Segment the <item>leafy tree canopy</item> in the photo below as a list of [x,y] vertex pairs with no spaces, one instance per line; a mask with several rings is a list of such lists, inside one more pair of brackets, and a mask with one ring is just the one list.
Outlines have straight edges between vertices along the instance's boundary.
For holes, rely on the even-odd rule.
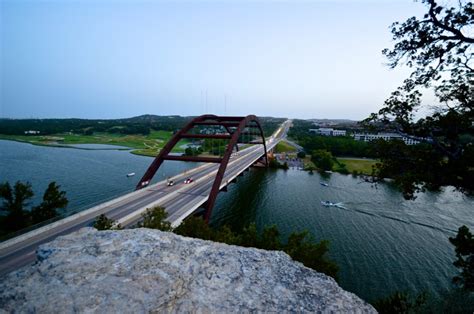
[[1,217],[0,222],[0,234],[5,234],[25,228],[29,226],[58,216],[57,209],[64,208],[69,204],[66,196],[66,192],[59,190],[60,186],[53,182],[50,183],[43,196],[43,200],[41,204],[29,210],[29,201],[34,195],[31,184],[28,182],[25,183],[17,181],[13,187],[7,182],[0,184],[0,199],[4,199],[0,207],[0,211],[4,211],[7,213],[5,217]]
[[453,278],[454,283],[459,285],[463,288],[468,291],[474,291],[474,239],[472,234],[466,226],[459,227],[458,234],[454,238],[450,236],[449,240],[455,247],[455,249],[457,260],[452,264],[461,270],[461,273],[457,276]]
[[167,214],[166,209],[160,206],[156,206],[146,210],[146,211],[142,216],[142,221],[139,225],[139,227],[162,230],[163,231],[171,231],[171,225],[167,220],[166,222]]
[[[412,17],[401,23],[395,22],[392,26],[392,33],[395,44],[392,49],[384,49],[383,53],[388,59],[390,67],[394,68],[403,64],[414,70],[411,74],[395,92],[386,100],[382,109],[364,121],[365,125],[378,126],[410,136],[422,137],[427,144],[422,157],[413,155],[411,150],[403,145],[394,146],[389,153],[385,150],[379,149],[378,157],[381,161],[374,174],[378,178],[389,176],[395,179],[407,198],[414,198],[415,192],[426,188],[435,189],[445,185],[451,185],[466,193],[472,193],[474,186],[474,147],[471,142],[474,137],[473,117],[474,97],[474,51],[473,47],[474,7],[472,2],[463,0],[453,1],[453,7],[440,5],[437,0],[421,0],[428,12],[421,18]],[[439,102],[432,113],[424,118],[415,121],[415,113],[421,107],[422,92],[427,89],[433,89]],[[427,168],[423,164],[432,162],[431,172],[416,170]]]
[[414,296],[406,292],[401,292],[397,291],[388,297],[376,300],[373,305],[379,313],[386,314],[393,314],[414,313],[423,312],[423,308],[426,304],[427,300],[427,295],[423,293]]
[[[113,219],[108,218],[105,214],[102,214],[98,216],[94,222],[93,227],[97,229],[98,230],[108,230],[113,229],[115,222]],[[119,230],[120,228],[120,224],[118,228]]]
[[287,243],[282,243],[280,239],[280,234],[278,229],[275,225],[265,227],[261,233],[258,232],[255,224],[251,224],[238,233],[233,232],[230,228],[226,226],[216,229],[211,228],[202,218],[196,217],[189,217],[179,226],[172,231],[180,235],[247,247],[254,247],[269,250],[282,250],[292,257],[293,259],[302,263],[306,266],[333,277],[337,279],[338,266],[326,256],[329,249],[329,241],[324,241],[316,242],[310,237],[308,232],[292,233],[289,237]]
[[334,164],[334,159],[331,153],[325,150],[320,149],[318,150],[313,151],[311,159],[316,166],[322,170],[332,170],[332,168]]
[[29,212],[24,209],[28,204],[28,200],[32,198],[34,194],[30,183],[28,182],[24,183],[17,181],[12,189],[11,185],[7,182],[0,184],[0,196],[3,200],[0,209],[7,212],[7,216],[2,221],[2,231],[7,233],[27,227],[30,223]]
[[59,190],[60,186],[55,183],[57,182],[51,182],[45,192],[43,196],[43,200],[41,204],[33,208],[31,212],[33,223],[36,223],[56,217],[58,214],[57,209],[64,209],[68,204],[68,200],[66,197],[66,192]]

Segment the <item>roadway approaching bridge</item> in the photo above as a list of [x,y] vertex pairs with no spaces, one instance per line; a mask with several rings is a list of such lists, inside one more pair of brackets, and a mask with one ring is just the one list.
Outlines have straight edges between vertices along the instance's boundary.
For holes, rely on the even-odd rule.
[[[205,217],[208,221],[218,192],[224,189],[247,169],[259,161],[266,160],[266,151],[272,150],[278,142],[284,138],[290,126],[291,121],[287,120],[269,139],[265,140],[257,118],[253,116],[241,117],[219,117],[211,115],[205,115],[194,119],[171,139],[160,152],[137,186],[137,190],[37,229],[0,243],[0,276],[27,264],[31,263],[36,260],[35,251],[39,245],[51,241],[58,236],[67,234],[86,226],[91,226],[98,215],[104,214],[119,223],[124,227],[132,226],[139,222],[146,209],[155,206],[164,206],[168,214],[167,220],[171,222],[172,227],[178,226],[183,220],[201,207],[205,207]],[[206,138],[229,139],[227,147],[223,157],[197,157],[169,155],[170,151],[182,138]],[[168,187],[166,180],[150,185],[151,178],[164,160],[176,160],[205,162],[205,164],[169,178],[177,184]],[[190,133],[195,126],[219,126],[227,130],[227,134],[208,134]],[[247,134],[253,136],[260,136],[263,140],[238,151],[238,140]],[[184,185],[183,180],[192,176],[194,183]],[[258,133],[252,133],[251,129],[259,129]]]

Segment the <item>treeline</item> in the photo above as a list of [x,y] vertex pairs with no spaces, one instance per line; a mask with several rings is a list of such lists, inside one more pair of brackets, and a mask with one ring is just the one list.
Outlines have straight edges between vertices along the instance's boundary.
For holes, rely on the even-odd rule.
[[68,201],[66,197],[66,192],[60,191],[60,187],[55,182],[51,182],[44,193],[42,202],[38,205],[28,209],[29,201],[34,195],[30,182],[23,183],[18,180],[13,187],[7,182],[0,184],[0,199],[3,199],[0,208],[0,237],[8,234],[56,217],[59,215],[57,210],[66,208]]
[[[181,128],[193,117],[169,116],[143,115],[141,116],[124,119],[21,119],[0,119],[0,134],[11,135],[24,135],[24,132],[29,130],[40,131],[40,135],[49,135],[61,133],[70,132],[77,134],[91,135],[95,132],[105,132],[123,134],[141,134],[146,135],[150,133],[150,130],[156,130],[175,131]],[[266,136],[270,136],[280,125],[286,119],[265,117],[260,119],[261,121],[263,130]]]
[[287,120],[286,118],[282,118],[264,117],[259,117],[259,119],[265,137],[269,137],[270,136],[280,127],[283,122]]
[[[142,216],[142,222],[137,225],[137,227],[156,229],[164,231],[171,231],[179,235],[246,247],[253,247],[268,250],[277,250],[284,251],[295,260],[300,262],[308,267],[337,279],[338,267],[336,263],[328,258],[327,255],[329,248],[329,241],[325,240],[318,242],[314,242],[307,231],[301,232],[293,232],[285,243],[280,240],[280,233],[278,229],[275,225],[265,227],[261,233],[258,232],[255,224],[251,224],[238,233],[231,230],[227,225],[216,229],[210,227],[202,218],[192,216],[183,221],[181,225],[172,230],[170,223],[166,221],[167,214],[164,208],[159,206],[148,209]],[[104,215],[100,215],[95,221],[94,226],[99,230],[103,230],[115,228],[120,229],[120,226],[116,226],[114,221]]]
[[312,122],[305,120],[294,120],[293,125],[288,132],[288,136],[295,140],[304,148],[306,152],[310,153],[316,150],[324,150],[329,152],[335,156],[341,156],[364,157],[375,158],[376,154],[371,143],[355,140],[349,136],[324,136],[312,134],[308,130],[315,127]]
[[299,140],[302,137],[309,135],[309,129],[313,129],[316,128],[312,121],[306,120],[295,119],[292,121],[292,125],[291,127],[288,131],[288,137],[289,137],[295,140]]
[[149,134],[151,129],[159,130],[174,131],[184,126],[191,118],[190,117],[145,115],[126,119],[95,120],[83,119],[0,119],[0,134],[13,135],[24,135],[24,132],[30,130],[40,131],[40,135],[48,135],[69,132],[80,134],[90,135],[96,132],[105,132],[125,134]]
[[366,142],[360,141],[356,141],[350,137],[339,137],[319,136],[312,135],[301,138],[298,142],[307,152],[311,152],[315,150],[325,150],[332,153],[332,155],[337,156],[367,157],[371,158],[375,158],[376,156],[371,144]]

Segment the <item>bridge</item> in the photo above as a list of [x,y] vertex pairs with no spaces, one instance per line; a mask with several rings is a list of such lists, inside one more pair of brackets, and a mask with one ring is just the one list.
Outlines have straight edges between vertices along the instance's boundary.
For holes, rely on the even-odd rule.
[[[92,225],[97,216],[103,214],[119,223],[124,227],[132,226],[139,222],[146,209],[155,206],[165,207],[168,214],[167,220],[171,223],[172,227],[176,227],[187,217],[204,206],[205,220],[209,220],[218,193],[223,190],[251,166],[259,162],[266,163],[267,156],[266,151],[274,148],[277,143],[285,137],[291,122],[287,121],[280,126],[271,137],[266,140],[255,141],[255,136],[263,139],[263,133],[256,116],[238,117],[220,117],[212,115],[204,115],[194,119],[172,137],[152,163],[138,184],[136,190],[114,199],[11,239],[0,243],[0,276],[20,267],[31,263],[36,260],[35,252],[38,246],[44,243],[52,241],[56,237],[70,233],[83,227]],[[223,156],[214,157],[182,156],[171,155],[171,150],[180,140],[185,138],[210,139],[229,139]],[[203,162],[204,164],[168,179],[150,185],[152,178],[164,160],[176,160],[198,162]],[[204,134],[195,131],[206,126],[216,128],[225,129],[226,133],[212,134]],[[253,139],[246,146],[239,149],[239,141],[246,136]],[[184,179],[193,177],[193,182],[189,184],[183,184]],[[172,186],[167,185],[169,179],[177,183]]]

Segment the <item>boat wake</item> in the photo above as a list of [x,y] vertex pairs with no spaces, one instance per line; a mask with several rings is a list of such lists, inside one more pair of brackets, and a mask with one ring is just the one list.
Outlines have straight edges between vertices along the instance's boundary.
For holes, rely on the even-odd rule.
[[327,201],[321,201],[321,204],[326,207],[335,207],[349,211],[352,211],[371,216],[390,220],[406,224],[411,224],[420,226],[443,232],[444,233],[448,232],[453,233],[457,232],[457,230],[452,229],[433,225],[415,221],[408,219],[408,220],[381,213],[377,213],[365,210],[354,208],[348,208],[344,206],[342,202],[340,203],[334,203]]
[[335,207],[343,209],[347,209],[343,204],[342,202],[335,203],[328,201],[321,201],[321,204],[326,207]]

